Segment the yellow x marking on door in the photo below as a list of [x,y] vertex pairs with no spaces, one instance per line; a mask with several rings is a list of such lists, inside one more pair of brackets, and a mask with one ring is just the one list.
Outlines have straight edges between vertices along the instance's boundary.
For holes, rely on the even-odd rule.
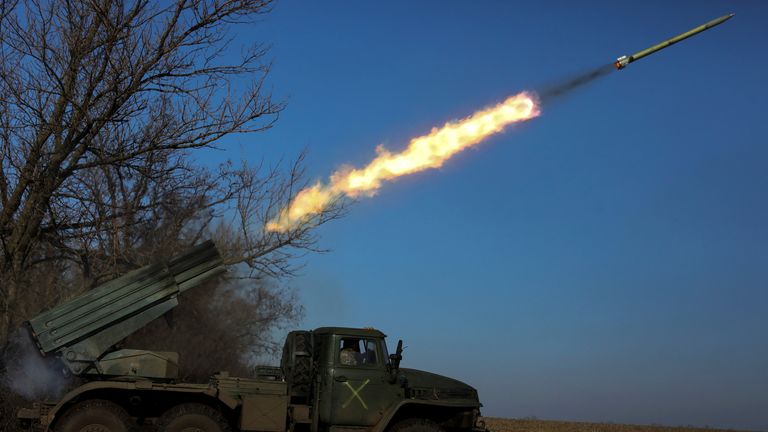
[[360,386],[359,388],[355,389],[350,385],[348,381],[343,382],[352,393],[348,400],[342,405],[342,408],[345,408],[355,399],[359,400],[364,409],[368,409],[367,405],[360,395],[360,393],[363,389],[365,387],[370,383],[370,379],[366,379]]

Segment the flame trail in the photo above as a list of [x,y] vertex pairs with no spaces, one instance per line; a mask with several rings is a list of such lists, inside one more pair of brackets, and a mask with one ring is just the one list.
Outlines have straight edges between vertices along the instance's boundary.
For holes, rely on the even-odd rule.
[[429,134],[412,139],[406,149],[398,153],[391,153],[380,145],[376,149],[377,156],[364,168],[343,167],[332,174],[327,185],[319,182],[300,191],[288,206],[280,211],[277,217],[267,223],[266,230],[276,232],[285,231],[321,212],[334,200],[341,197],[373,196],[385,181],[393,180],[398,177],[441,166],[448,159],[462,150],[478,144],[486,138],[502,131],[510,124],[530,119],[539,115],[540,111],[535,97],[531,94],[524,92],[508,98],[495,106],[481,110],[461,120],[446,123],[442,128],[433,128]]

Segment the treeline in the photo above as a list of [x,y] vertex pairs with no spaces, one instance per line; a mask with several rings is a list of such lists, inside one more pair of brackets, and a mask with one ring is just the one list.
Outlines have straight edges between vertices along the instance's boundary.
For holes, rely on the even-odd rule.
[[[304,185],[301,154],[294,161],[271,166],[230,161],[215,168],[198,163],[202,153],[228,135],[259,132],[271,127],[285,106],[268,91],[269,57],[264,44],[244,48],[233,43],[233,27],[252,24],[271,9],[271,1],[183,0],[168,2],[110,0],[91,2],[21,0],[0,2],[0,324],[1,419],[12,423],[17,399],[9,390],[5,366],[16,351],[11,337],[25,319],[132,269],[171,256],[207,238],[215,239],[229,267],[227,275],[186,295],[170,320],[160,320],[126,341],[126,346],[180,351],[184,378],[200,379],[216,368],[244,374],[255,358],[276,348],[272,330],[295,323],[303,310],[285,281],[294,273],[295,256],[316,249],[315,227],[342,214],[342,202],[285,232],[267,232],[262,228]],[[8,422],[0,430],[12,430]]]

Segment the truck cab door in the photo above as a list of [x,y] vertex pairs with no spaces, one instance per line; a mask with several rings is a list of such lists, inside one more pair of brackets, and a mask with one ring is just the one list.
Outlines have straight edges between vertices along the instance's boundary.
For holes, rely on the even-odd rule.
[[331,425],[358,426],[372,426],[377,424],[387,410],[400,399],[400,386],[390,382],[390,375],[386,367],[386,348],[383,340],[376,338],[352,337],[340,336],[335,348],[335,359],[331,377]]

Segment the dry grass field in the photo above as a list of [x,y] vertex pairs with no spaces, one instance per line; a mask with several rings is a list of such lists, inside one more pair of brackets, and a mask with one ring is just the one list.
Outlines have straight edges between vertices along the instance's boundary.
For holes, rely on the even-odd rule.
[[486,425],[492,432],[699,432],[734,431],[721,429],[689,427],[674,427],[650,425],[630,425],[607,423],[597,423],[554,421],[531,419],[510,419],[485,417]]

